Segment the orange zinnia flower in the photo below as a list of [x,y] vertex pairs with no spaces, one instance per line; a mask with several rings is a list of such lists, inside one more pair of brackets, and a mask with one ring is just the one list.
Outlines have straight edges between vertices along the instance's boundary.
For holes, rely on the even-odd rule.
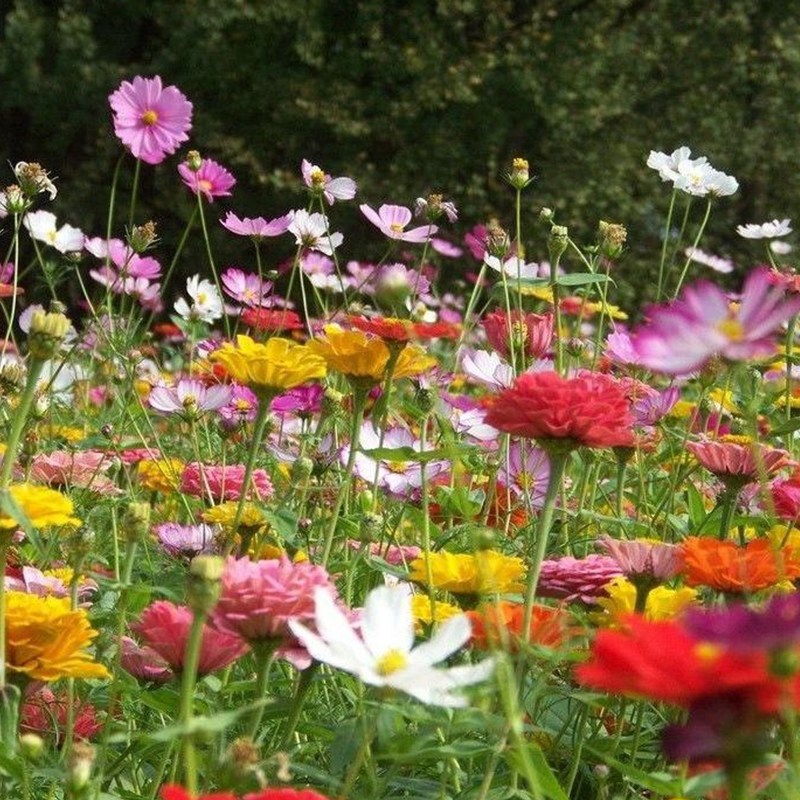
[[705,586],[725,592],[754,592],[774,585],[784,580],[792,580],[800,576],[800,560],[790,547],[775,548],[768,539],[757,539],[749,542],[743,547],[731,542],[702,537],[690,537],[681,545],[685,567],[683,573],[688,586]]
[[[498,602],[481,606],[478,610],[465,612],[472,625],[472,645],[482,650],[501,648],[516,651],[519,641],[523,636],[524,608],[522,604],[505,601]],[[537,605],[532,608],[529,641],[534,644],[554,648],[560,647],[569,633],[568,615],[560,608]]]

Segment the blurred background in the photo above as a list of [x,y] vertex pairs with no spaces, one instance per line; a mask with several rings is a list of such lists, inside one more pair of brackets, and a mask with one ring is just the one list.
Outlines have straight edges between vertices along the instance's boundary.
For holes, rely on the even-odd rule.
[[[232,197],[217,202],[210,215],[276,215],[305,202],[298,170],[303,156],[335,175],[349,175],[359,183],[359,202],[410,204],[432,190],[456,202],[462,216],[451,238],[458,241],[471,226],[493,217],[512,228],[514,194],[502,179],[515,155],[527,158],[537,179],[523,197],[531,260],[546,258],[545,233],[534,217],[542,205],[554,208],[577,242],[592,242],[598,219],[627,224],[629,249],[616,269],[625,302],[644,299],[652,283],[671,187],[644,165],[649,149],[671,151],[684,143],[741,182],[738,194],[718,201],[703,248],[735,259],[742,272],[761,259],[763,248],[736,236],[735,224],[794,216],[799,192],[800,12],[785,0],[406,0],[399,2],[340,0],[22,0],[0,3],[0,151],[7,162],[38,161],[58,177],[59,198],[51,210],[89,235],[103,234],[111,176],[122,149],[113,134],[107,98],[123,79],[160,74],[166,84],[176,84],[195,105],[190,146],[227,166],[239,180]],[[178,154],[154,169],[143,164],[140,221],[156,219],[166,247],[172,247],[195,202],[177,177]],[[351,202],[334,208],[333,229],[345,231],[344,258],[365,258],[383,245]],[[211,224],[224,261],[235,261],[247,244]],[[184,273],[196,271],[205,263],[199,235],[186,251]],[[131,158],[121,176],[122,203],[133,174]],[[693,209],[698,225],[705,203],[700,200]],[[14,178],[8,166],[0,185]]]

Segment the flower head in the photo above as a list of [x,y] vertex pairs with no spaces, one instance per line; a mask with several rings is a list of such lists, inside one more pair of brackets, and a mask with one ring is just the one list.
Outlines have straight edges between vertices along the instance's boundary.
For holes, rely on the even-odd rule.
[[554,331],[552,314],[540,315],[513,310],[509,316],[503,311],[496,311],[486,315],[482,322],[488,341],[497,352],[508,359],[510,352],[522,353],[535,359],[541,358],[548,352]]
[[[10,485],[9,490],[10,496],[14,503],[24,516],[34,527],[39,528],[50,526],[77,526],[81,521],[73,516],[73,505],[72,500],[63,494],[51,488],[24,483]],[[0,530],[12,530],[17,528],[25,521],[2,513],[0,517]]]
[[46,597],[20,592],[11,591],[6,593],[6,656],[7,668],[12,672],[19,673],[32,680],[50,682],[64,677],[83,678],[107,678],[110,674],[103,665],[95,663],[87,648],[98,633],[90,625],[84,609],[72,610],[69,598]]
[[493,550],[482,550],[472,554],[457,554],[444,551],[431,552],[413,560],[410,564],[410,580],[427,585],[430,574],[434,587],[456,594],[501,594],[521,591],[526,564],[519,558],[505,555]]
[[542,562],[538,588],[538,596],[549,597],[571,601],[579,600],[585,603],[595,603],[599,597],[605,596],[605,587],[615,578],[621,575],[622,571],[615,559],[605,556],[593,554],[580,559],[568,556]]
[[166,552],[175,557],[191,558],[199,554],[208,554],[216,552],[215,539],[217,531],[208,524],[189,525],[170,522],[166,522],[155,526],[154,531],[159,542]]
[[634,345],[641,364],[653,370],[670,374],[687,374],[698,370],[716,354],[734,362],[772,355],[775,350],[773,334],[783,322],[800,311],[800,296],[786,299],[783,288],[772,285],[767,268],[758,268],[750,273],[745,282],[740,302],[736,307],[731,304],[723,291],[705,280],[686,288],[678,300],[669,305],[657,307],[650,312],[650,321],[635,334]]
[[318,588],[315,592],[315,621],[318,634],[299,623],[290,621],[291,630],[315,659],[353,674],[366,684],[398,689],[427,704],[462,708],[468,701],[455,692],[460,688],[484,681],[492,674],[494,664],[490,658],[479,664],[452,668],[438,668],[434,666],[461,648],[470,637],[470,623],[464,615],[452,617],[443,623],[428,642],[414,648],[414,627],[410,594],[402,588],[379,587],[368,594],[360,621],[360,635],[355,632],[351,623],[327,590]]
[[[181,474],[181,492],[200,497],[206,496],[216,501],[239,499],[245,489],[244,484],[245,466],[238,464],[218,465],[190,462],[185,465]],[[261,499],[267,499],[273,495],[273,485],[267,472],[262,468],[255,468],[252,473],[248,490],[248,496],[256,495]]]
[[[478,610],[465,612],[472,625],[472,645],[480,649],[493,649],[502,648],[515,652],[524,638],[524,605],[505,601],[483,604]],[[545,647],[559,648],[569,636],[569,616],[562,608],[534,605],[532,611],[529,633],[527,639],[530,643]]]
[[[624,627],[630,616],[635,612],[637,600],[637,588],[629,579],[620,576],[612,580],[605,588],[606,597],[598,597],[595,603],[605,611],[601,614],[593,615],[600,624],[609,624],[615,627]],[[687,608],[697,600],[698,590],[686,587],[675,589],[662,586],[653,587],[647,594],[643,612],[644,619],[655,621],[663,621],[675,619],[683,614]]]
[[411,222],[413,216],[411,210],[403,206],[384,204],[375,212],[368,204],[361,204],[360,210],[368,220],[389,238],[412,243],[418,243],[426,241],[438,230],[437,226],[430,224],[406,230],[406,226]]
[[23,224],[33,239],[44,242],[62,253],[78,252],[82,250],[84,245],[84,234],[78,229],[67,224],[57,227],[55,214],[42,210],[27,213],[23,219]]
[[230,401],[231,395],[231,386],[219,385],[206,386],[200,380],[181,378],[174,387],[160,385],[153,387],[148,398],[148,404],[156,411],[163,414],[179,414],[191,418],[196,418],[201,413],[220,409]]
[[179,145],[188,139],[188,132],[191,127],[192,105],[175,86],[162,87],[161,77],[147,78],[136,76],[132,82],[123,81],[119,88],[108,97],[114,117],[114,129],[117,136],[136,158],[150,164],[157,164],[176,151]]
[[292,219],[291,213],[269,220],[262,217],[250,218],[246,217],[240,218],[234,213],[229,211],[224,219],[219,222],[228,230],[236,235],[247,236],[259,241],[264,238],[275,237],[285,233],[288,229]]
[[231,196],[231,190],[236,183],[234,176],[226,169],[216,161],[209,159],[202,159],[199,169],[193,170],[188,164],[183,163],[178,166],[178,171],[184,184],[196,195],[203,194],[210,203],[215,197]]
[[680,548],[676,545],[655,541],[615,539],[607,535],[599,538],[598,543],[609,557],[614,559],[622,573],[629,578],[645,577],[659,581],[668,580],[678,574],[683,569]]
[[310,213],[303,209],[292,212],[288,231],[294,235],[297,244],[311,250],[315,250],[329,256],[333,254],[334,250],[341,245],[344,237],[341,233],[330,231],[327,217],[320,213]]
[[301,170],[304,183],[310,189],[313,194],[322,194],[329,204],[333,205],[336,200],[350,200],[355,196],[357,188],[355,181],[347,177],[341,177],[333,178],[319,167],[312,164],[304,158],[301,164]]
[[622,388],[611,378],[598,374],[583,374],[573,378],[563,378],[553,371],[521,374],[511,387],[502,391],[489,401],[486,423],[502,431],[519,437],[536,439],[544,449],[553,446],[554,441],[569,447],[579,446],[596,447],[629,446],[633,441],[630,405]]
[[205,279],[200,279],[200,275],[194,275],[187,279],[186,290],[192,301],[191,305],[182,297],[175,302],[174,309],[184,320],[198,320],[210,323],[223,316],[223,301],[215,285]]
[[695,442],[687,442],[686,447],[702,466],[722,480],[736,480],[741,484],[757,481],[761,475],[770,476],[791,463],[789,452],[754,442],[741,443],[721,440],[704,439]]
[[782,220],[775,219],[770,222],[759,224],[738,225],[737,229],[737,233],[744,238],[755,239],[765,239],[779,238],[787,235],[793,231],[790,224],[791,220],[787,218]]
[[268,296],[272,290],[273,284],[252,273],[248,273],[234,267],[230,267],[221,274],[221,283],[224,292],[237,302],[249,307],[266,304]]

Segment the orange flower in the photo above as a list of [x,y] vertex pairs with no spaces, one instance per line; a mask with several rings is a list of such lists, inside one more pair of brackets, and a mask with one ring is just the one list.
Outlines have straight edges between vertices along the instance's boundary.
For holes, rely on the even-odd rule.
[[[524,608],[522,604],[505,601],[481,606],[478,610],[465,612],[472,625],[472,645],[480,649],[492,649],[501,648],[513,651],[517,650],[519,639],[523,636]],[[569,633],[568,616],[562,609],[539,605],[533,606],[530,627],[530,642],[541,646],[555,648],[560,647]]]
[[689,586],[705,586],[725,592],[752,592],[773,586],[782,581],[800,577],[800,557],[789,547],[775,548],[768,539],[751,540],[743,547],[731,542],[702,537],[690,537],[682,544],[682,552],[685,565],[683,576]]

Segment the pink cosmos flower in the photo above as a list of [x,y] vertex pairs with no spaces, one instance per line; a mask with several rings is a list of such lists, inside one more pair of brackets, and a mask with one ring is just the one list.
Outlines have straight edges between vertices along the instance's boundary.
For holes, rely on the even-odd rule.
[[[5,579],[5,587],[7,591],[18,591],[39,596],[68,597],[70,593],[70,586],[54,575],[45,575],[40,569],[30,566],[23,566],[17,576],[6,574]],[[78,598],[83,606],[90,606],[89,598],[98,590],[98,585],[93,579],[86,577],[80,577],[78,585]]]
[[314,591],[316,587],[323,587],[335,598],[337,593],[328,573],[324,568],[306,562],[294,563],[285,558],[280,559],[253,561],[246,557],[240,559],[229,558],[223,573],[221,595],[213,614],[213,623],[219,629],[240,637],[251,643],[269,640],[281,640],[289,635],[288,622],[292,620],[304,622],[314,618]]
[[236,235],[247,236],[257,240],[265,238],[279,236],[287,231],[292,220],[291,213],[269,220],[262,217],[250,218],[246,217],[241,218],[229,211],[224,219],[219,222],[228,230]]
[[607,556],[590,555],[580,560],[570,556],[542,562],[538,592],[538,596],[565,599],[569,601],[579,600],[586,603],[593,603],[599,597],[604,596],[604,587],[612,580],[623,573],[615,559]]
[[312,164],[304,158],[301,164],[301,171],[305,185],[315,193],[321,193],[329,204],[333,205],[336,199],[343,200],[350,200],[355,196],[357,188],[355,181],[347,177],[341,177],[333,178],[319,167]]
[[223,290],[226,294],[236,301],[248,307],[267,305],[266,298],[270,293],[273,286],[271,282],[262,280],[257,274],[249,273],[234,267],[229,267],[220,275]]
[[[167,601],[155,601],[143,611],[138,622],[131,625],[131,629],[153,650],[162,658],[175,673],[180,673],[183,667],[187,640],[194,613],[187,606],[179,606]],[[239,637],[219,630],[209,625],[204,625],[197,675],[203,676],[225,667],[243,655],[247,650],[247,644]]]
[[257,414],[258,404],[258,399],[254,392],[247,387],[232,383],[230,400],[219,409],[219,415],[227,426],[235,427],[245,423],[254,421]]
[[639,358],[634,345],[633,340],[627,330],[619,324],[616,329],[607,336],[605,348],[605,354],[613,363],[626,366],[631,365],[635,366],[639,364]]
[[269,409],[280,416],[294,414],[302,418],[307,418],[321,410],[325,390],[321,384],[310,384],[289,390],[277,396],[271,402]]
[[529,501],[533,508],[539,508],[543,505],[550,474],[550,465],[549,458],[544,450],[529,443],[514,442],[509,446],[507,458],[502,461],[498,473],[498,480],[518,496],[529,495]]
[[680,546],[666,543],[638,540],[621,540],[605,535],[598,538],[598,544],[617,564],[619,568],[626,577],[648,577],[660,581],[668,580],[681,572],[683,565]]
[[699,370],[712,356],[721,356],[732,361],[737,361],[769,356],[775,352],[774,333],[781,324],[800,311],[800,297],[786,299],[783,289],[772,285],[767,268],[757,268],[747,276],[738,306],[733,306],[724,292],[713,284],[703,281],[686,288],[678,300],[669,305],[656,307],[650,312],[650,322],[638,331],[633,342],[641,364],[653,370],[670,374],[686,374]]
[[[242,493],[245,470],[245,465],[201,465],[196,462],[186,464],[181,475],[181,491],[199,497],[210,495],[216,503],[228,500],[238,500]],[[255,495],[263,501],[273,495],[273,486],[269,476],[265,470],[258,468],[253,471],[248,497]]]
[[196,195],[203,194],[209,202],[213,202],[214,197],[231,196],[231,190],[236,183],[234,176],[226,169],[216,161],[209,159],[202,159],[199,169],[195,171],[186,163],[182,163],[177,168],[184,184]]
[[158,164],[175,151],[182,142],[187,141],[192,119],[192,103],[174,86],[163,87],[161,77],[147,78],[136,76],[132,82],[123,81],[119,88],[108,97],[113,114],[115,134],[135,158],[150,164]]
[[169,555],[178,558],[191,558],[200,554],[210,554],[216,552],[215,537],[218,529],[213,526],[205,524],[182,524],[171,522],[166,522],[155,526],[153,530],[160,544]]
[[155,411],[165,414],[171,414],[178,413],[190,418],[195,418],[202,413],[219,409],[224,406],[230,401],[232,391],[230,386],[221,384],[207,386],[199,380],[181,378],[174,387],[159,385],[153,387],[148,398],[148,403]]
[[412,211],[406,207],[395,205],[383,204],[376,213],[368,204],[361,204],[360,210],[368,220],[389,238],[412,243],[419,243],[425,241],[438,231],[437,225],[425,225],[406,230],[406,226],[412,221]]

